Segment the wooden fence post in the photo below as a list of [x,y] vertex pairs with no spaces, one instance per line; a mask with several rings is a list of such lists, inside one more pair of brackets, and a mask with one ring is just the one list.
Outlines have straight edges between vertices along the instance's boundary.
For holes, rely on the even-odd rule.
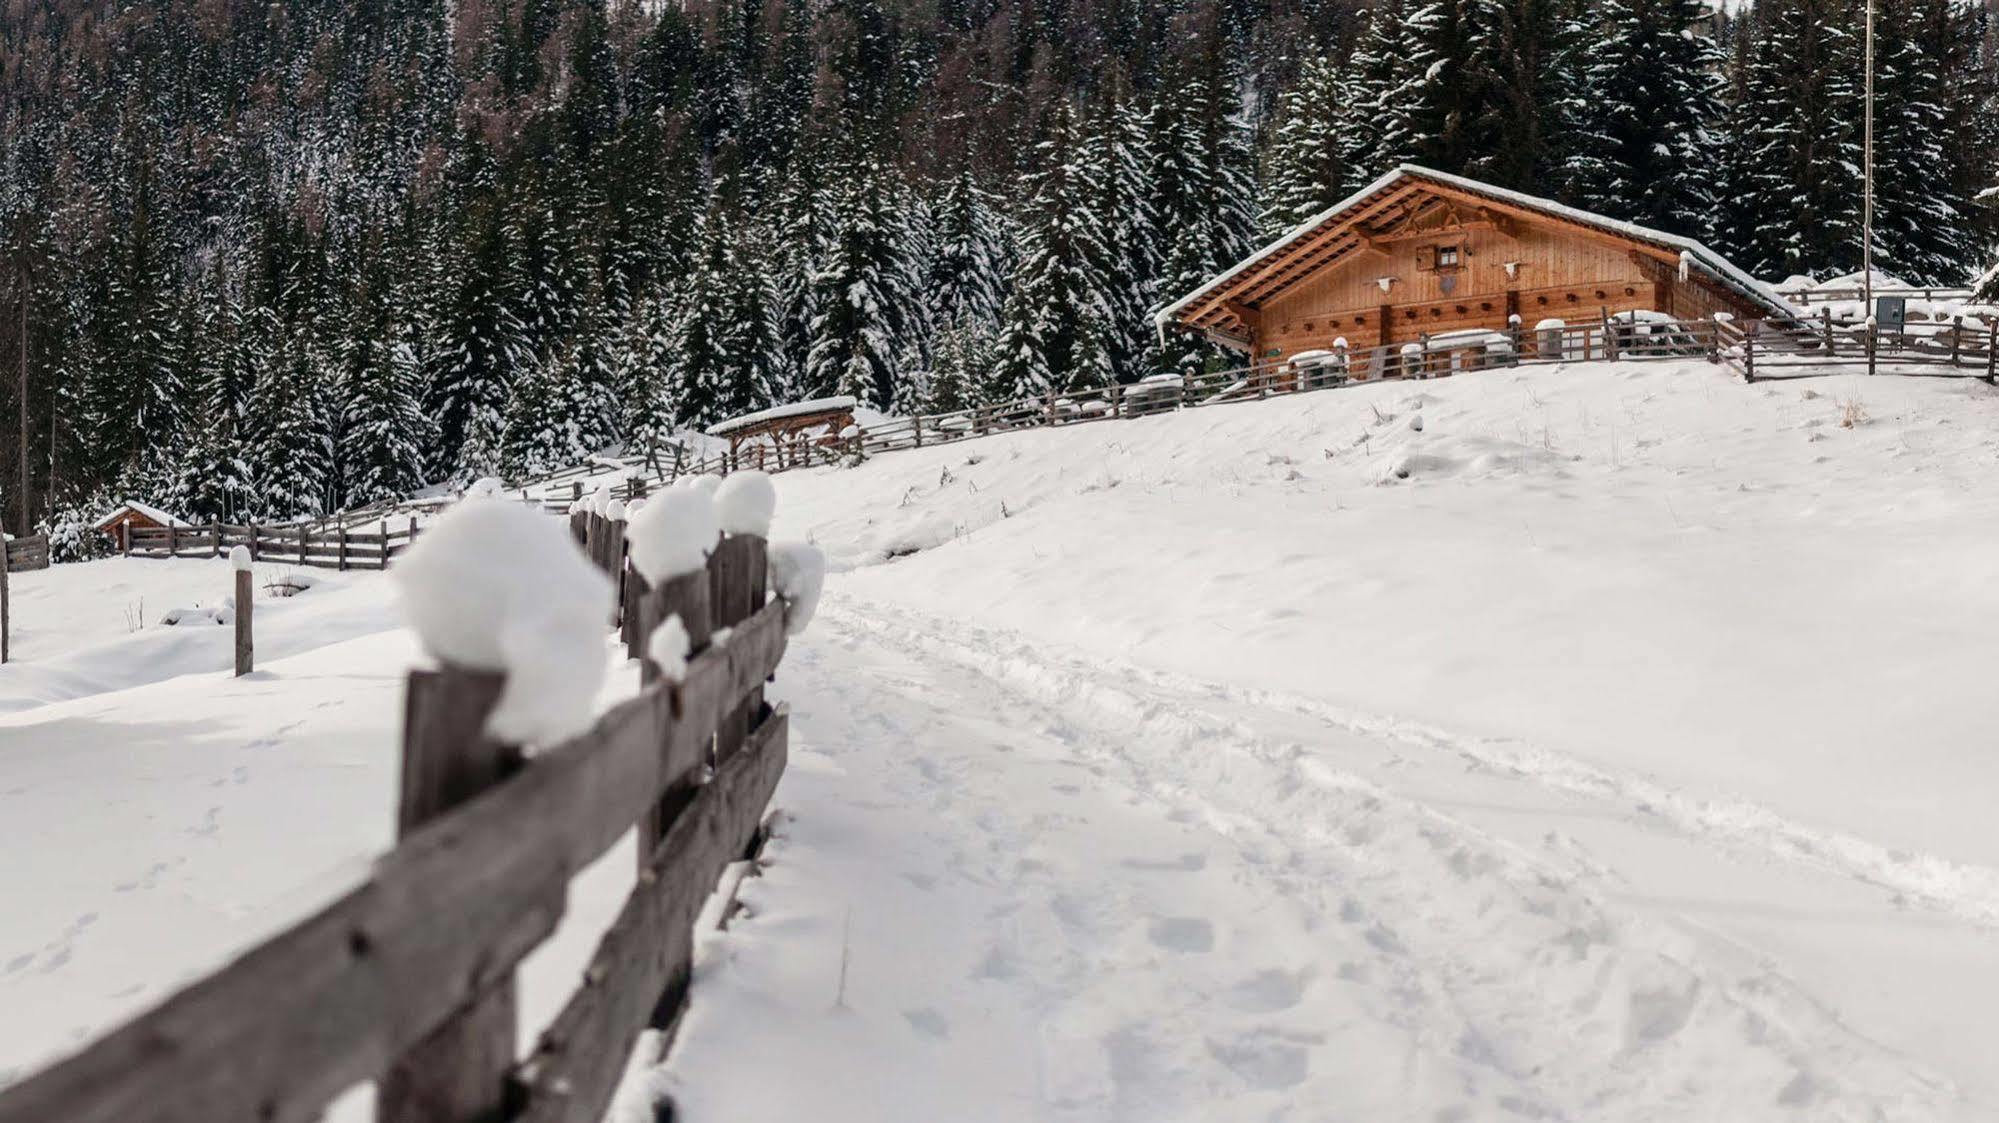
[[247,525],[246,531],[247,545],[252,561],[258,560],[259,554],[258,540],[259,536],[258,525],[252,522]]
[[130,556],[130,520],[121,520],[118,524],[120,552],[122,556]]
[[[714,628],[732,627],[749,618],[764,606],[767,575],[767,542],[761,536],[743,534],[725,536],[709,562],[711,620]],[[752,726],[763,704],[762,690],[758,687],[735,711],[723,718],[717,730],[714,764],[719,767],[737,750]]]
[[210,531],[212,550],[211,557],[220,557],[222,553],[221,546],[221,531],[219,522],[212,522]]
[[234,570],[234,656],[235,676],[240,677],[249,673],[253,668],[253,575],[249,566],[245,564]]
[[170,519],[167,525],[167,557],[177,557],[176,524]]
[[1057,392],[1052,385],[1047,392],[1046,401],[1046,424],[1051,427],[1056,426],[1056,412]]
[[1820,313],[1822,332],[1826,353],[1829,357],[1835,354],[1836,349],[1835,344],[1836,337],[1831,323],[1829,306],[1821,308]]
[[[504,687],[504,676],[449,667],[411,672],[407,688],[397,837],[406,838],[423,824],[501,782],[519,768],[521,756],[517,748],[496,743],[484,734],[484,726]],[[381,1123],[435,1123],[446,1120],[496,1120],[503,1117],[508,1072],[515,1060],[516,992],[512,970],[395,1061],[378,1083],[375,1118]]]
[[915,448],[921,448],[923,443],[922,422],[923,418],[921,413],[912,415],[912,429]]
[[1995,383],[1995,375],[1999,375],[1999,318],[1995,318],[1988,331],[1986,374],[1983,379],[1989,384]]
[[6,663],[10,657],[11,606],[9,584],[10,562],[4,536],[0,534],[0,664]]
[[1876,373],[1877,341],[1878,326],[1871,316],[1866,322],[1866,350],[1867,372],[1870,377]]
[[1754,363],[1754,349],[1755,339],[1760,322],[1756,320],[1750,320],[1746,324],[1742,342],[1744,359],[1744,378],[1746,384],[1755,382]]
[[344,572],[348,566],[348,554],[347,527],[344,520],[337,525],[337,554],[336,569]]
[[1615,361],[1620,358],[1619,348],[1617,342],[1611,319],[1607,311],[1607,306],[1600,306],[1600,315],[1604,337],[1604,348],[1605,356],[1610,360]]

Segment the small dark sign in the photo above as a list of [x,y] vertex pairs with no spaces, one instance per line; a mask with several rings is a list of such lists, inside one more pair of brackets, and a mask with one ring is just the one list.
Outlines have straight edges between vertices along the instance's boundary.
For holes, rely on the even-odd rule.
[[1899,296],[1877,296],[1875,300],[1875,319],[1878,327],[1900,330],[1905,322],[1907,299]]

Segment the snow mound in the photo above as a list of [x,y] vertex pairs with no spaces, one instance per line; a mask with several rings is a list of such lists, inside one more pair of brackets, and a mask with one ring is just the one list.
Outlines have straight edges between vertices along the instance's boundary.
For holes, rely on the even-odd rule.
[[728,534],[767,537],[776,505],[776,492],[771,479],[764,472],[751,470],[734,473],[721,482],[714,492],[714,502],[721,530]]
[[662,678],[669,682],[680,683],[685,679],[691,647],[691,638],[679,614],[669,616],[654,628],[647,641],[646,654],[660,671]]
[[1556,474],[1568,459],[1550,450],[1487,437],[1437,438],[1424,439],[1419,430],[1414,439],[1376,464],[1371,470],[1375,483],[1392,484],[1409,480],[1455,478],[1476,479],[1511,475]]
[[815,545],[799,542],[770,543],[767,551],[769,571],[775,593],[786,603],[786,630],[789,635],[798,635],[804,631],[815,614],[822,590],[827,566],[825,554]]
[[692,487],[677,487],[663,492],[646,504],[628,525],[626,541],[631,561],[648,583],[658,586],[671,578],[703,569],[720,535],[715,502],[705,490]]
[[178,626],[186,624],[211,624],[220,625],[233,623],[233,609],[228,607],[208,608],[196,606],[170,609],[161,615],[159,623],[164,626]]
[[674,487],[704,492],[712,496],[717,490],[722,482],[722,477],[712,474],[701,474],[682,477],[675,481]]
[[493,477],[484,477],[472,482],[464,491],[463,498],[467,499],[482,498],[497,498],[505,492],[505,485],[500,479]]
[[390,573],[405,614],[429,654],[448,664],[506,674],[506,686],[487,724],[487,734],[510,744],[545,744],[572,735],[588,725],[605,672],[603,631],[612,594],[610,580],[592,566],[560,524],[523,505],[480,499],[461,503],[443,514]]

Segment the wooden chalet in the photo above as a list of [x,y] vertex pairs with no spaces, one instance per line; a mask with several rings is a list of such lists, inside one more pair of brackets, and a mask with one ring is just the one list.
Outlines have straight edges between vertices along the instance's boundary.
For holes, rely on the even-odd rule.
[[1562,204],[1412,165],[1403,164],[1158,313],[1158,329],[1191,331],[1248,354],[1256,364],[1287,362],[1293,355],[1335,348],[1391,348],[1462,332],[1459,338],[1516,328],[1530,351],[1535,331],[1551,321],[1586,323],[1623,313],[1655,313],[1686,321],[1726,312],[1745,319],[1793,320],[1797,311],[1777,293],[1696,241],[1577,210]]

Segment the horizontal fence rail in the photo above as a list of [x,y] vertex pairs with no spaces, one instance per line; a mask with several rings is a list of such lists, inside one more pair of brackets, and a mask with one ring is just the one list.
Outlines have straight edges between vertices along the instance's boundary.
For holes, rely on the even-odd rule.
[[1751,381],[1855,374],[1977,378],[1992,384],[1999,375],[1999,321],[1987,323],[1959,316],[1947,321],[1913,321],[1898,325],[1844,322],[1823,315],[1788,322],[1752,321],[1722,325],[1722,359]]
[[7,571],[16,573],[48,568],[50,561],[50,544],[45,533],[5,540],[5,558]]
[[[603,1116],[638,1038],[648,1027],[671,1031],[684,1007],[695,920],[729,864],[750,854],[763,837],[763,816],[786,763],[789,716],[761,699],[786,650],[785,603],[765,597],[763,538],[745,535],[723,538],[705,570],[649,591],[625,563],[622,548],[596,548],[593,557],[621,580],[619,602],[654,624],[672,611],[708,630],[732,627],[726,645],[697,645],[680,682],[665,681],[649,662],[638,695],[607,710],[586,733],[528,756],[484,737],[484,723],[505,684],[502,676],[448,667],[411,674],[406,699],[398,841],[357,887],[70,1057],[0,1092],[0,1123],[306,1123],[357,1082],[377,1080],[380,1123],[536,1120],[594,1123]],[[568,881],[637,825],[642,829],[637,883],[562,1010],[522,1061],[514,1040],[514,969],[561,921]],[[612,543],[616,524],[593,514],[573,523],[580,541]],[[259,536],[260,531],[222,527],[219,541]],[[289,549],[293,529],[280,528],[274,540]],[[632,628],[633,653],[650,629]]]
[[221,557],[238,545],[247,546],[254,560],[340,570],[385,568],[391,558],[408,546],[420,530],[414,515],[403,517],[401,526],[387,526],[379,514],[370,521],[383,527],[372,531],[352,530],[349,522],[238,525],[215,523],[199,526],[121,527],[120,552],[133,557]]

